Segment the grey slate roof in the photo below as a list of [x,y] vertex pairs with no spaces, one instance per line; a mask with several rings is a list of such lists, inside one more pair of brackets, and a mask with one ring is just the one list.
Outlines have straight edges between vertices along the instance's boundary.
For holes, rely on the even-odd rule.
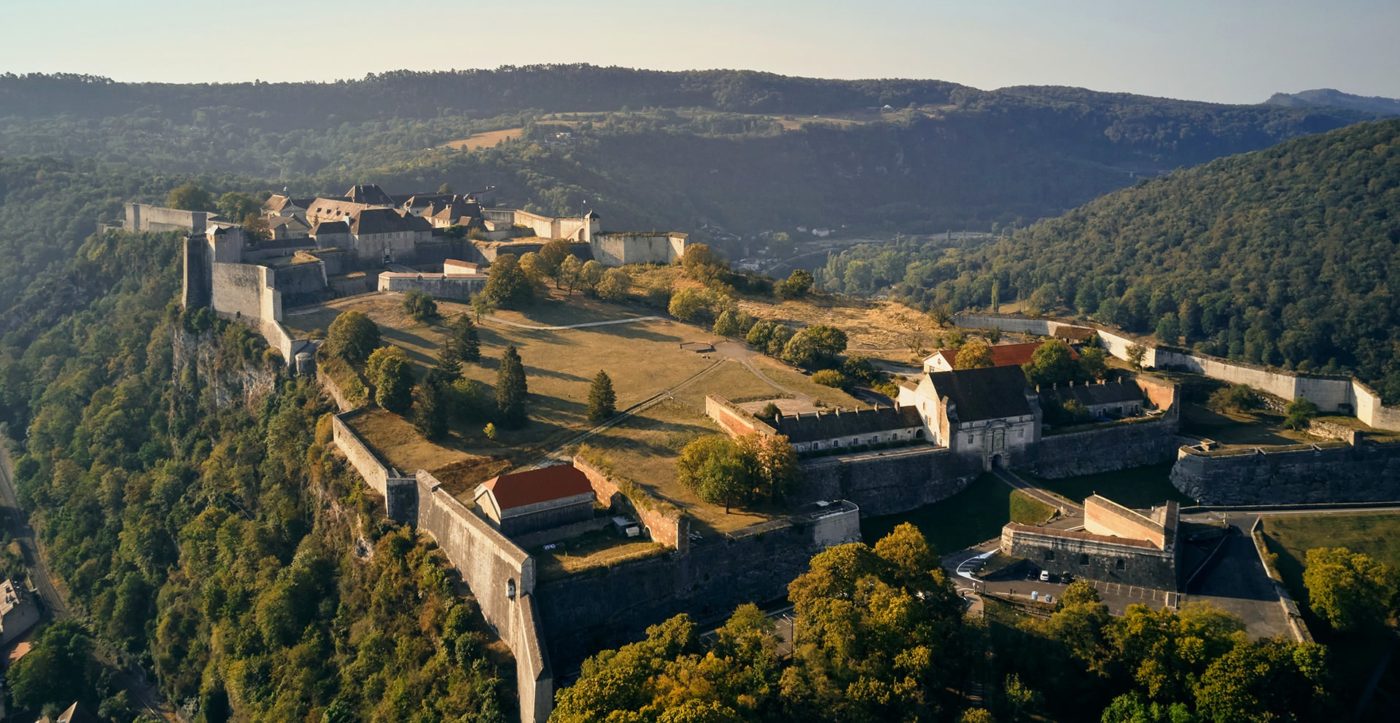
[[389,233],[407,231],[429,231],[432,227],[430,223],[424,219],[389,208],[373,208],[359,211],[352,216],[351,229],[357,236],[369,234]]
[[1070,401],[1076,401],[1087,407],[1098,405],[1140,401],[1144,398],[1141,390],[1136,384],[1116,381],[1102,384],[1093,383],[1089,384],[1061,385],[1055,388],[1040,387],[1039,397],[1042,403],[1063,405]]
[[796,416],[787,415],[779,417],[770,423],[781,434],[788,437],[790,442],[801,443],[915,427],[923,427],[923,423],[915,406],[898,407],[883,407],[874,409],[827,411]]
[[970,422],[1031,415],[1032,411],[1026,396],[1027,384],[1024,374],[1018,365],[930,373],[929,377],[938,398],[947,398],[954,406],[950,421]]

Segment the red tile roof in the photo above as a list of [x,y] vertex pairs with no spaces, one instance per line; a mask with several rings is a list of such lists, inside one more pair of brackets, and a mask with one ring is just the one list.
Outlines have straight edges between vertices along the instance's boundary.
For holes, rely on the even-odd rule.
[[514,508],[591,493],[592,488],[587,478],[582,472],[571,465],[565,464],[499,476],[486,481],[483,485],[491,491],[502,511]]
[[[1011,344],[990,346],[993,365],[998,367],[1005,366],[1018,366],[1030,362],[1033,354],[1044,342],[1027,342]],[[1071,358],[1078,359],[1078,354],[1071,348]]]

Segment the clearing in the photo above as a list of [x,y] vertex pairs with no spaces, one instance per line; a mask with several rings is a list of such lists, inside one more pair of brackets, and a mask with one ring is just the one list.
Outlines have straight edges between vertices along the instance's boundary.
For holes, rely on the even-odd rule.
[[523,135],[524,127],[504,129],[475,133],[466,138],[446,142],[445,146],[454,149],[476,150],[486,148],[494,147],[506,141],[517,139]]

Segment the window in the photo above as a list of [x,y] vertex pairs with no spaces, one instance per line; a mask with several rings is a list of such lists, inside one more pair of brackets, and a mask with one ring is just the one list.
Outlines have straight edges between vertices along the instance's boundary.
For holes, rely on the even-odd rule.
[[970,444],[974,443],[975,437],[974,435],[970,434],[969,434],[967,439],[967,443]]
[[1121,559],[1117,559],[1115,563],[1115,568],[1118,570],[1125,570],[1126,565],[1125,560]]
[[1044,550],[1044,561],[1053,561],[1055,558],[1055,552],[1052,550]]
[[1089,561],[1088,555],[1081,553],[1079,556],[1079,565],[1088,565]]

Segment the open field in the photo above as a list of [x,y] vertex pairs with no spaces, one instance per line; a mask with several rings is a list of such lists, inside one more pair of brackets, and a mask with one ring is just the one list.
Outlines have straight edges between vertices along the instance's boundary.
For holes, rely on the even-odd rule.
[[1189,402],[1183,407],[1182,430],[1184,434],[1208,438],[1226,445],[1250,446],[1286,445],[1314,442],[1318,439],[1303,432],[1283,428],[1282,416],[1261,411],[1251,413],[1211,409],[1204,405]]
[[1044,522],[1052,512],[1048,507],[1011,488],[989,474],[983,474],[971,483],[966,489],[950,498],[906,513],[864,519],[861,524],[863,537],[867,544],[873,544],[903,522],[910,522],[920,529],[939,555],[946,554],[998,537],[1004,524],[1011,521],[1033,524]]
[[445,144],[449,148],[457,149],[474,150],[493,147],[503,142],[521,137],[523,134],[524,128],[513,128],[475,133],[466,138],[450,141]]
[[[535,461],[593,426],[586,417],[588,387],[597,370],[605,370],[612,377],[619,411],[690,381],[664,400],[587,441],[607,453],[616,466],[659,497],[677,503],[695,517],[700,533],[730,530],[768,519],[769,514],[725,511],[702,502],[675,481],[674,460],[685,443],[700,435],[719,431],[704,414],[704,398],[708,393],[742,400],[784,396],[786,392],[808,396],[819,404],[852,408],[862,404],[840,390],[816,384],[806,375],[762,355],[747,357],[763,379],[734,359],[680,350],[680,342],[714,339],[700,328],[661,319],[577,329],[545,330],[516,326],[563,326],[637,316],[621,307],[577,297],[545,300],[523,312],[500,311],[480,325],[483,362],[464,367],[464,376],[493,386],[499,357],[508,345],[516,345],[525,365],[530,391],[530,423],[520,430],[501,430],[496,440],[487,440],[478,425],[455,425],[446,439],[436,443],[422,439],[404,418],[374,409],[351,420],[354,427],[389,463],[402,470],[429,469],[458,495],[502,470]],[[415,322],[403,312],[399,294],[376,294],[337,300],[288,314],[287,325],[305,334],[324,330],[339,313],[352,309],[365,313],[379,325],[384,340],[404,348],[421,376],[435,362],[450,318],[469,310],[460,303],[438,301],[443,320],[427,324]]]
[[1146,509],[1172,499],[1183,504],[1192,504],[1192,500],[1181,494],[1170,482],[1169,477],[1173,464],[1165,464],[1056,480],[1033,478],[1038,485],[1079,503],[1092,494],[1096,493],[1125,506],[1136,509]]

